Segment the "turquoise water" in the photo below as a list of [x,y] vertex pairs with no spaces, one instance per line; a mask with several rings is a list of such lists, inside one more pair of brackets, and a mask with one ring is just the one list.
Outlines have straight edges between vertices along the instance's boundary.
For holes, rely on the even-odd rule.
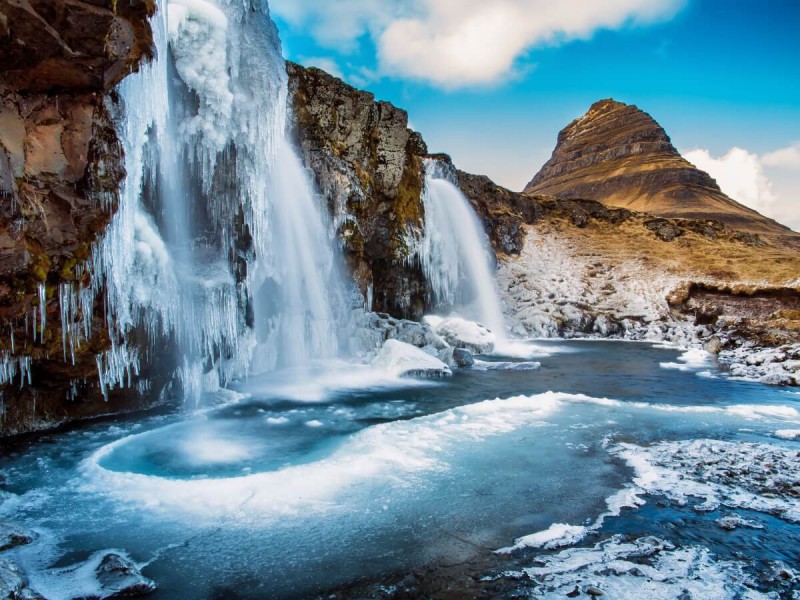
[[[452,564],[482,556],[505,568],[528,564],[538,551],[533,549],[498,559],[492,551],[556,523],[586,524],[606,510],[606,499],[632,483],[633,469],[608,449],[619,442],[643,445],[666,440],[713,439],[761,442],[800,449],[800,443],[774,438],[775,430],[800,428],[800,397],[792,391],[722,378],[712,364],[683,371],[659,366],[677,360],[678,351],[643,344],[604,342],[537,342],[539,370],[462,370],[446,381],[400,383],[357,378],[362,388],[337,390],[342,378],[307,393],[294,387],[256,380],[241,386],[239,400],[193,413],[157,414],[99,422],[68,431],[16,440],[1,447],[0,470],[5,497],[0,516],[42,532],[37,545],[12,551],[32,575],[33,585],[55,597],[66,588],[65,575],[52,569],[77,563],[100,549],[125,549],[160,586],[153,598],[306,597],[361,579],[382,579],[420,565]],[[720,558],[746,557],[755,561],[782,560],[800,570],[800,526],[761,514],[764,530],[721,530],[713,521],[727,510],[705,513],[662,499],[606,520],[598,534],[656,535],[677,544],[703,545]]]

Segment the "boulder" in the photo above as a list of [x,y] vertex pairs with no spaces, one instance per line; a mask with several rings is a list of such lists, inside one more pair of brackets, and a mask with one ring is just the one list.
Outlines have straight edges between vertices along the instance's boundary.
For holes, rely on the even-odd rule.
[[435,332],[446,342],[455,348],[465,349],[475,354],[489,354],[494,351],[495,336],[490,330],[479,323],[458,317],[451,317],[441,320],[431,321],[429,316],[425,318],[433,325]]
[[29,588],[27,579],[19,567],[14,561],[8,560],[0,560],[0,598],[6,598],[12,600],[44,600],[44,598]]
[[371,366],[385,371],[393,376],[402,377],[444,377],[452,375],[450,367],[441,360],[412,345],[393,339],[389,339],[384,344],[381,350],[373,361]]
[[474,365],[474,358],[471,352],[463,348],[457,348],[453,350],[453,359],[456,365],[461,368],[470,367]]
[[4,522],[0,522],[0,552],[4,551],[33,542],[36,537],[34,532],[24,529],[10,523]]
[[110,552],[103,557],[95,570],[96,577],[102,591],[102,598],[136,596],[148,594],[157,588],[155,582],[142,575],[137,566],[129,559],[116,553]]

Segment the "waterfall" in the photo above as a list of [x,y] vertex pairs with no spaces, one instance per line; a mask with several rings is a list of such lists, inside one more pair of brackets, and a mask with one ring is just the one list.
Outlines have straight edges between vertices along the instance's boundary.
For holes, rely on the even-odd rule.
[[[126,176],[115,217],[93,255],[93,287],[75,294],[104,294],[111,348],[97,357],[101,388],[105,393],[116,386],[132,386],[145,361],[160,360],[168,348],[185,396],[196,400],[202,392],[251,372],[301,366],[336,355],[345,299],[331,231],[309,178],[286,136],[287,78],[276,29],[269,16],[266,2],[255,0],[162,0],[152,21],[157,58],[123,81],[119,89],[124,111],[120,135],[125,153]],[[71,304],[85,306],[85,299],[70,299]]]
[[455,309],[465,316],[480,322],[494,333],[497,341],[502,343],[506,338],[505,322],[494,275],[494,257],[482,224],[468,200],[455,184],[455,174],[450,166],[434,159],[427,159],[425,164],[426,174],[423,200],[425,212],[425,229],[419,252],[422,267],[431,288],[434,306],[438,309]]

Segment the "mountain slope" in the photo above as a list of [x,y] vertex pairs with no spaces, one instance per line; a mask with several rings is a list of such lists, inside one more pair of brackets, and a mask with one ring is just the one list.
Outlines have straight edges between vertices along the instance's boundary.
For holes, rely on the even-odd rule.
[[526,187],[524,193],[596,200],[608,205],[626,208],[665,217],[718,220],[738,230],[770,236],[795,236],[789,229],[730,198],[722,192],[714,179],[684,159],[674,147],[665,131],[652,117],[635,106],[607,99],[594,103],[586,114],[572,122],[559,133],[557,144],[552,156]]

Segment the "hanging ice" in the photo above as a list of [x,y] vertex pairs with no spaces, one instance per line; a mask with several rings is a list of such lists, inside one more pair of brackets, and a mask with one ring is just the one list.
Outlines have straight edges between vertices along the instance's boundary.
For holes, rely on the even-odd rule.
[[[307,176],[285,135],[287,90],[285,67],[276,30],[264,2],[235,0],[175,0],[161,4],[153,23],[157,59],[126,79],[120,87],[125,112],[121,134],[127,174],[116,215],[93,257],[93,288],[83,295],[104,293],[111,348],[96,358],[103,393],[117,386],[132,386],[142,364],[170,349],[172,367],[181,380],[185,396],[197,398],[204,389],[246,374],[251,367],[261,370],[300,365],[335,354],[344,301],[329,227]],[[87,307],[86,299],[67,289],[61,291],[65,358],[78,342],[75,306]]]

